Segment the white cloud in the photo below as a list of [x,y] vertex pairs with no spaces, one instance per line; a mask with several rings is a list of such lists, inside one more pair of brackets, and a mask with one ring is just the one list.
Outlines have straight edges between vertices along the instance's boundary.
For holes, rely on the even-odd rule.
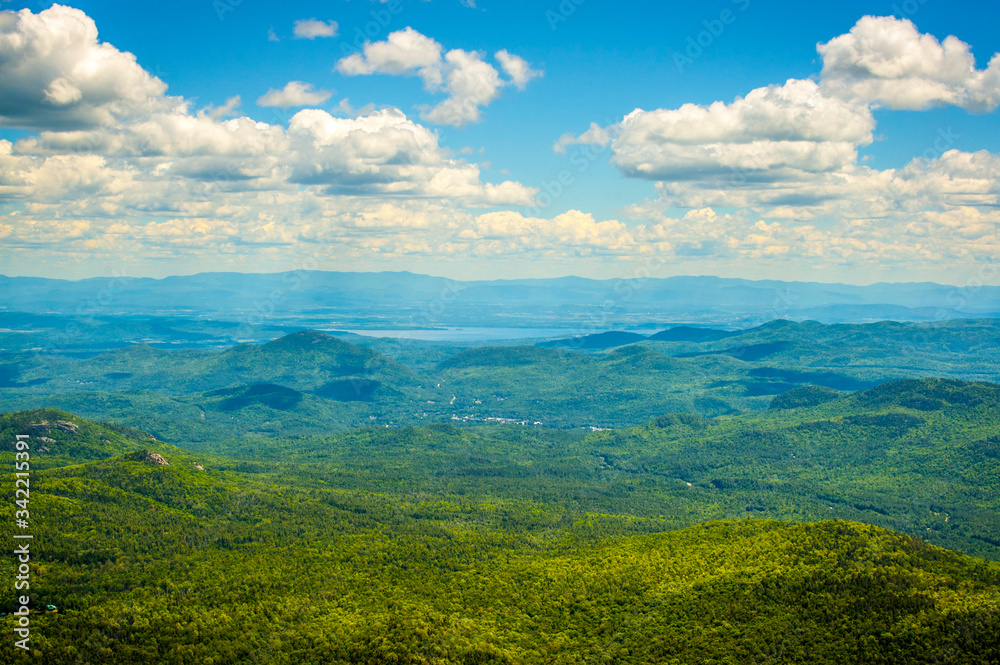
[[504,50],[496,54],[497,59],[511,80],[502,79],[498,70],[483,59],[483,53],[454,49],[443,53],[443,48],[438,42],[408,27],[403,30],[390,33],[385,41],[365,43],[362,51],[341,59],[336,66],[337,71],[347,76],[368,75],[377,73],[393,75],[417,75],[423,80],[425,89],[433,93],[446,93],[449,97],[432,107],[424,107],[420,117],[431,122],[460,127],[481,121],[481,111],[498,97],[502,88],[510,83],[522,90],[530,79],[543,75],[538,71],[533,70],[525,60]]
[[16,12],[0,10],[0,126],[33,129],[67,129],[113,125],[124,118],[166,109],[179,104],[179,100],[165,97],[166,84],[139,67],[133,55],[98,41],[98,32],[94,21],[80,10],[54,4],[37,15],[26,9]]
[[438,144],[436,134],[413,122],[397,109],[387,109],[356,118],[338,118],[319,110],[299,111],[289,124],[289,136],[293,144],[290,180],[296,183],[322,186],[330,194],[361,194],[374,193],[397,196],[421,196],[458,198],[470,205],[494,205],[499,204],[532,205],[537,190],[510,181],[496,185],[481,183],[478,167],[448,158]]
[[294,21],[293,33],[296,38],[303,39],[329,38],[334,37],[338,34],[338,23],[332,20],[328,21],[323,21],[312,18]]
[[322,90],[314,90],[312,84],[300,81],[289,81],[282,90],[271,89],[257,100],[257,105],[264,107],[278,107],[283,108],[307,106],[313,106],[323,103],[333,95],[332,91]]
[[552,146],[556,152],[564,152],[569,145],[580,144],[602,146],[611,145],[614,163],[628,176],[660,181],[713,180],[751,180],[782,181],[808,178],[809,174],[837,171],[856,162],[858,146],[872,143],[875,121],[868,107],[825,95],[814,81],[790,79],[785,84],[756,89],[728,104],[717,102],[707,106],[686,104],[676,109],[635,110],[614,126],[603,128],[595,123],[580,136],[564,135]]
[[476,217],[473,223],[458,234],[457,239],[477,245],[496,248],[506,248],[502,251],[550,250],[557,247],[588,254],[593,253],[606,254],[629,253],[635,250],[636,239],[626,226],[616,220],[597,222],[591,214],[575,210],[571,210],[549,219],[526,217],[514,211],[506,211],[487,213]]
[[519,56],[511,54],[507,50],[502,50],[495,53],[495,58],[500,64],[502,69],[511,79],[511,81],[517,89],[523,90],[529,81],[542,76],[543,72],[532,69],[529,63],[524,59]]
[[849,32],[816,47],[823,59],[822,84],[829,93],[847,99],[882,105],[895,109],[921,109],[941,105],[956,105],[972,111],[994,110],[1000,102],[1000,54],[995,54],[986,70],[976,70],[974,57],[968,44],[951,35],[941,42],[933,36],[919,33],[912,21],[891,17],[865,16]]
[[220,119],[234,115],[241,104],[241,98],[238,94],[226,99],[226,101],[222,106],[216,107],[210,105],[201,111],[214,119]]
[[[393,108],[351,118],[337,118],[323,110],[303,110],[291,118],[288,129],[239,117],[221,123],[206,115],[162,115],[111,131],[46,132],[37,137],[23,139],[10,149],[9,159],[33,157],[33,161],[17,163],[20,170],[29,175],[65,156],[83,153],[116,161],[102,165],[118,179],[129,176],[118,203],[127,206],[177,208],[174,202],[206,197],[221,202],[231,193],[259,191],[292,192],[302,185],[312,188],[321,196],[365,196],[378,195],[440,198],[472,206],[497,205],[532,205],[537,190],[515,182],[484,183],[478,166],[450,158],[438,144],[436,135]],[[11,195],[31,193],[31,186],[17,188],[10,177]],[[79,182],[80,178],[63,178],[67,182]],[[99,193],[88,194],[97,201]]]
[[[782,85],[757,89],[727,105],[720,102],[707,106],[687,104],[675,110],[633,111],[613,130],[616,135],[611,143],[614,163],[627,175],[654,180],[685,180],[737,176],[775,180],[795,179],[806,173],[835,171],[855,162],[857,146],[871,143],[874,120],[868,108],[825,96],[814,81],[793,79]],[[592,141],[604,138],[591,127]],[[576,143],[588,140],[584,134]]]
[[571,133],[564,134],[554,143],[553,148],[554,152],[561,154],[565,153],[567,149],[570,145],[588,145],[602,147],[608,146],[611,142],[612,137],[611,131],[617,129],[614,127],[608,129],[601,127],[597,122],[592,122],[590,127],[587,131],[577,137]]
[[[221,107],[208,106],[193,114],[186,99],[165,97],[165,86],[140,69],[132,57],[97,41],[94,23],[79,11],[56,6],[35,16],[28,11],[0,13],[0,78],[2,126],[36,126],[40,131],[15,142],[0,139],[0,232],[7,247],[49,247],[48,251],[78,258],[125,255],[154,258],[206,255],[245,255],[249,246],[264,254],[298,243],[323,243],[346,232],[343,250],[411,252],[439,246],[435,238],[374,238],[358,220],[389,198],[395,207],[418,216],[437,231],[455,227],[464,207],[532,205],[537,190],[512,181],[485,183],[478,165],[455,158],[438,143],[438,135],[394,109],[353,109],[354,118],[336,118],[321,110],[299,111],[285,127],[243,117],[225,118],[239,111],[240,97],[232,96]],[[261,101],[285,105],[326,101],[331,94],[294,81],[282,90],[270,91]],[[68,39],[70,51],[89,63],[89,77],[70,75],[78,69],[57,46]],[[127,82],[149,85],[144,91],[118,89],[117,74]],[[36,73],[34,77],[20,76],[22,70]]]
[[487,106],[497,98],[503,84],[496,69],[482,60],[481,54],[454,48],[446,54],[443,69],[445,73],[441,87],[449,93],[449,97],[421,114],[421,118],[435,123],[460,127],[481,121],[481,108]]
[[390,33],[385,41],[377,42],[366,42],[361,53],[355,53],[339,61],[336,66],[337,71],[347,76],[367,75],[377,73],[396,75],[408,74],[418,71],[425,81],[430,81],[432,85],[440,84],[440,75],[436,73],[440,67],[442,47],[439,43],[409,27],[402,30]]
[[611,146],[612,162],[627,176],[655,181],[661,205],[700,208],[719,206],[750,208],[772,219],[799,220],[876,217],[893,218],[915,214],[917,210],[957,206],[991,206],[1000,203],[996,186],[991,181],[997,169],[989,153],[963,153],[952,150],[946,136],[934,137],[943,146],[938,159],[917,159],[903,169],[873,170],[859,163],[857,150],[873,141],[875,126],[872,105],[882,104],[900,108],[919,108],[943,102],[984,111],[996,96],[990,82],[1000,63],[982,71],[975,70],[968,46],[952,37],[940,43],[933,37],[919,34],[911,22],[892,18],[865,17],[849,33],[818,46],[825,63],[820,82],[797,80],[756,89],[730,103],[717,102],[707,106],[687,104],[675,109],[635,110],[614,126],[593,125],[580,136],[564,135],[552,146],[557,153],[574,144]]
[[17,152],[23,154],[51,155],[70,152],[74,153],[89,152],[120,158],[134,158],[143,163],[163,157],[179,158],[212,156],[241,157],[276,155],[282,152],[285,139],[283,128],[242,117],[219,121],[206,114],[159,114],[146,118],[141,118],[115,128],[59,132],[43,132],[36,137],[23,138],[14,146]]
[[[166,96],[166,85],[140,68],[132,56],[98,41],[95,24],[80,11],[57,6],[35,15],[28,11],[0,13],[0,126],[35,130],[15,143],[0,139],[0,229],[6,262],[29,248],[32,258],[63,256],[67,266],[89,259],[110,262],[124,256],[181,266],[231,260],[230,269],[253,262],[278,269],[315,252],[327,258],[322,265],[369,267],[372,255],[390,262],[401,257],[479,261],[484,267],[513,256],[532,265],[582,267],[565,261],[587,257],[587,266],[655,256],[702,271],[760,265],[853,269],[882,263],[919,270],[995,256],[1000,248],[1000,157],[987,152],[938,151],[940,156],[880,172],[857,163],[856,149],[872,140],[874,124],[868,105],[896,98],[879,86],[874,102],[850,85],[837,92],[829,78],[759,88],[729,103],[635,112],[608,128],[593,123],[582,135],[561,137],[555,148],[578,144],[609,146],[614,161],[626,174],[654,180],[658,198],[628,208],[621,220],[601,220],[576,209],[545,219],[496,208],[532,205],[538,190],[513,181],[485,183],[481,165],[455,157],[432,130],[396,109],[339,107],[348,119],[317,109],[300,110],[285,127],[238,116],[239,97],[195,113],[187,100]],[[447,52],[437,42],[409,29],[337,64],[347,72],[419,75],[429,91],[446,96],[440,104],[423,110],[424,117],[452,124],[473,123],[504,88],[533,78],[513,59],[457,49]],[[953,83],[944,93],[919,97],[974,108],[989,101],[989,69]],[[326,94],[303,84],[271,93]],[[671,205],[695,208],[686,214],[672,212]]]
[[806,174],[799,178],[786,181],[730,175],[725,177],[684,180],[666,180],[655,184],[662,205],[685,207],[720,206],[751,209],[769,217],[803,220],[826,219],[901,219],[924,210],[969,206],[994,207],[1000,205],[1000,157],[984,151],[973,153],[950,150],[937,159],[917,158],[901,169],[874,170],[864,166],[851,165],[835,172]]

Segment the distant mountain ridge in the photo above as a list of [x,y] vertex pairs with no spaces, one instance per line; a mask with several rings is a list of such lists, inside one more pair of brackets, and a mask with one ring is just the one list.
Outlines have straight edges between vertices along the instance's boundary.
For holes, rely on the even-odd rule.
[[436,325],[493,326],[592,324],[596,312],[624,320],[657,320],[684,322],[737,321],[763,321],[779,317],[812,318],[829,323],[888,319],[925,321],[1000,314],[1000,286],[981,286],[974,291],[933,283],[879,283],[865,286],[694,276],[599,280],[577,277],[541,279],[462,281],[405,272],[368,273],[301,271],[269,274],[210,273],[162,278],[94,278],[76,281],[0,276],[0,310],[40,314],[213,316],[262,323],[307,316],[325,319],[367,321],[426,327]]

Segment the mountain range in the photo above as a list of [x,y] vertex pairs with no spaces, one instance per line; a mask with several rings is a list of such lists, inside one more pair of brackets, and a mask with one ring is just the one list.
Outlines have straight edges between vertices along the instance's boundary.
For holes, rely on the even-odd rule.
[[[53,407],[149,430],[170,442],[199,441],[247,434],[268,435],[335,431],[371,424],[398,426],[438,421],[487,422],[495,419],[542,424],[548,427],[626,427],[665,413],[695,413],[707,417],[766,410],[776,395],[807,385],[851,393],[896,379],[928,377],[1000,382],[1000,322],[991,318],[926,324],[888,322],[832,325],[778,320],[756,327],[734,331],[681,326],[646,335],[621,331],[558,338],[533,344],[435,344],[346,336],[303,330],[260,344],[240,344],[220,349],[172,349],[135,344],[99,353],[50,355],[25,349],[0,355],[0,408],[7,410]],[[8,333],[6,341],[26,346],[37,343],[40,333]]]
[[270,274],[208,273],[159,279],[118,277],[68,280],[0,276],[0,311],[84,316],[137,315],[228,319],[255,326],[294,322],[309,327],[553,326],[592,330],[639,324],[696,323],[743,327],[777,318],[810,319],[828,323],[882,320],[928,321],[1000,315],[1000,286],[959,287],[930,283],[877,283],[866,286],[693,276],[596,280],[577,277],[482,281],[462,281],[403,272],[358,273],[301,271]]

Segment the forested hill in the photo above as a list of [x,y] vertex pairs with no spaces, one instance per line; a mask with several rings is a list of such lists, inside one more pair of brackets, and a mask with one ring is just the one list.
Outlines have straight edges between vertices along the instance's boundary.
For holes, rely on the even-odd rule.
[[141,344],[127,347],[75,362],[47,363],[35,362],[41,371],[26,374],[32,378],[45,379],[44,384],[61,388],[68,383],[89,377],[89,384],[121,390],[152,390],[174,395],[208,391],[252,384],[279,384],[296,390],[319,390],[332,382],[361,378],[386,382],[398,387],[405,387],[418,382],[412,370],[373,350],[353,345],[321,332],[303,331],[284,336],[264,344],[242,344],[218,353],[199,351],[164,351]]
[[[349,337],[343,339],[318,331],[298,331],[261,344],[242,344],[223,350],[161,349],[139,344],[78,358],[31,353],[0,353],[0,410],[12,411],[54,407],[95,419],[141,427],[173,443],[212,441],[245,435],[282,436],[335,432],[373,424],[394,427],[455,420],[477,424],[504,419],[560,428],[588,427],[619,428],[637,425],[665,413],[695,413],[708,418],[767,410],[776,395],[808,386],[855,392],[898,379],[936,377],[974,381],[1000,381],[1000,321],[968,320],[929,326],[884,322],[862,325],[825,325],[814,322],[775,321],[739,332],[675,327],[636,342],[636,334],[562,339],[548,348],[534,345],[440,345]],[[0,342],[30,347],[41,342],[31,333],[11,333]]]
[[[1000,657],[1000,565],[958,554],[882,528],[840,520],[799,523],[762,520],[715,521],[665,533],[689,505],[664,493],[652,513],[635,512],[633,501],[649,481],[601,471],[576,446],[604,446],[605,439],[507,428],[464,429],[446,426],[390,432],[373,428],[342,439],[275,441],[242,458],[176,450],[137,432],[121,431],[52,411],[5,415],[4,433],[31,427],[33,459],[41,442],[66,454],[62,463],[32,472],[31,503],[33,530],[32,605],[56,605],[58,613],[32,614],[32,654],[11,654],[9,663],[314,663],[787,662],[840,663],[991,662]],[[676,416],[655,426],[675,439],[680,427],[716,426]],[[575,464],[600,476],[588,485],[564,474]],[[14,559],[4,556],[0,573],[10,579]],[[10,520],[0,523],[0,538],[10,539]],[[3,449],[0,463],[11,464],[14,451]],[[346,453],[368,463],[342,464]],[[690,487],[712,502],[710,488]],[[15,617],[0,617],[9,634]]]
[[57,467],[84,462],[106,459],[127,453],[154,448],[176,452],[182,452],[177,448],[157,440],[152,435],[136,429],[105,423],[95,423],[66,412],[53,409],[42,409],[14,413],[0,414],[0,450],[10,452],[17,435],[28,435],[33,445],[32,467],[36,469]]

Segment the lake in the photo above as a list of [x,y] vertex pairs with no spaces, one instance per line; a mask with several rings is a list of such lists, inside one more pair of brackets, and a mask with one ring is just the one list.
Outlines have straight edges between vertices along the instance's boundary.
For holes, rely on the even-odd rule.
[[[556,328],[510,328],[488,327],[455,327],[451,328],[406,330],[383,329],[373,330],[352,329],[339,331],[370,337],[405,338],[427,341],[457,341],[461,342],[495,340],[552,338],[593,332],[578,329]],[[339,332],[336,330],[328,330],[325,332]]]

